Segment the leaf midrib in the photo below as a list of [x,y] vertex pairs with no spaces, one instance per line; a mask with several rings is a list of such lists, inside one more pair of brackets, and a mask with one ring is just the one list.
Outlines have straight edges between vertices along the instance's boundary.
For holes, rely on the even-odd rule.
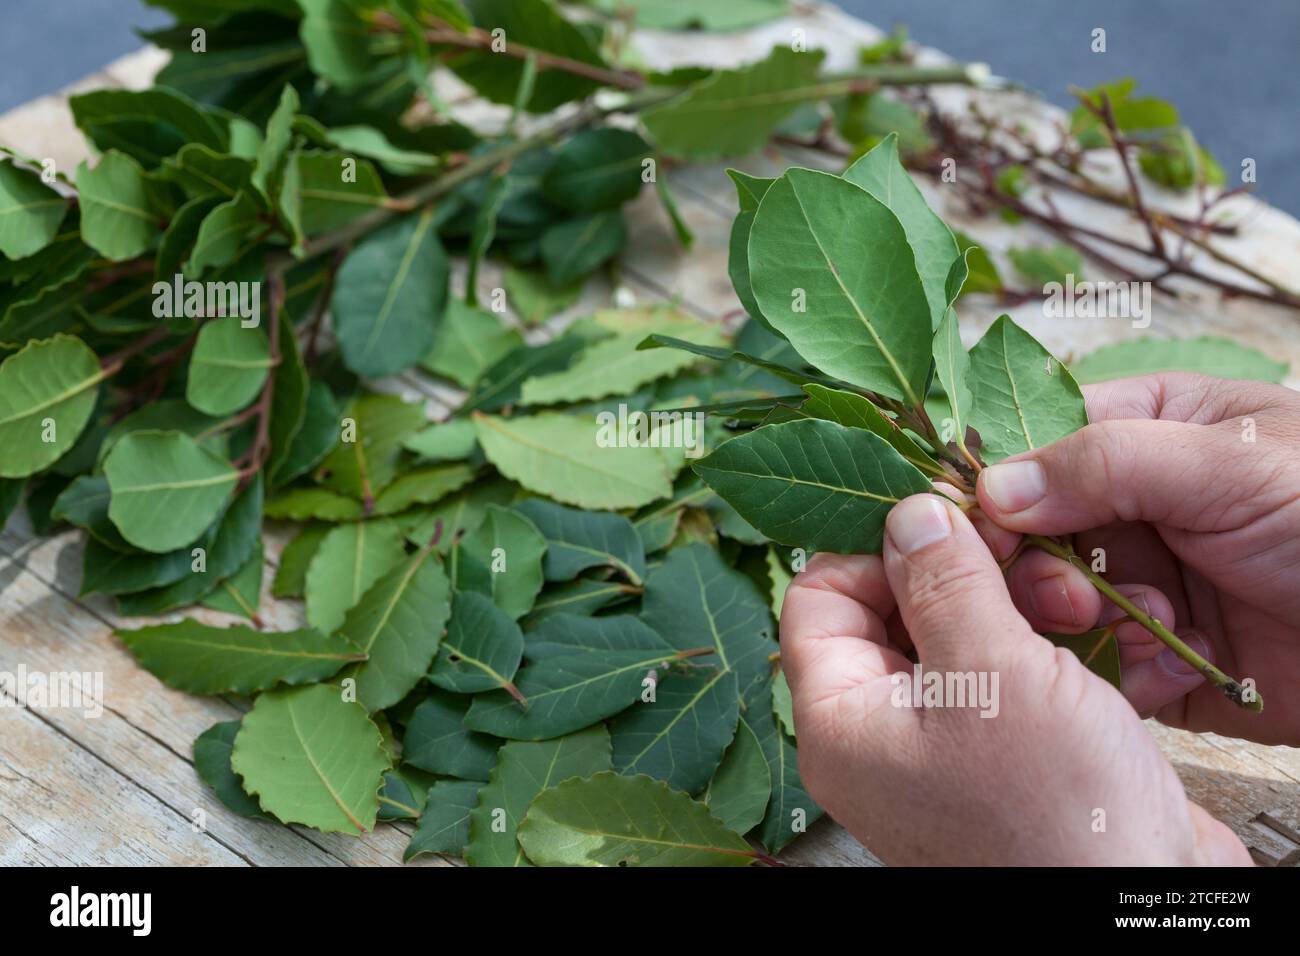
[[800,212],[804,219],[810,235],[816,244],[831,274],[861,323],[871,336],[877,348],[889,364],[896,380],[901,386],[905,399],[915,406],[921,404],[892,352],[885,344],[869,318],[864,313],[856,300],[846,287],[837,268],[826,251],[816,231],[795,185],[791,180],[790,188]]

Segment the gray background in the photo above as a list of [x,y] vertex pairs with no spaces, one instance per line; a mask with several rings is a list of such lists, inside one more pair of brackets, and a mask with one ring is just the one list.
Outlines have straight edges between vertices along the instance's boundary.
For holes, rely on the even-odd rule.
[[[1069,106],[1068,85],[1088,86],[1127,75],[1137,78],[1139,89],[1174,101],[1191,127],[1233,178],[1243,156],[1257,160],[1259,193],[1273,203],[1300,216],[1300,79],[1300,1],[1291,0],[839,0],[843,8],[882,27],[905,22],[915,39],[961,58],[988,62],[997,73],[1026,83],[1053,101]],[[132,29],[164,26],[171,18],[137,0],[4,0],[6,29],[0,35],[0,112],[61,87],[140,45]],[[1099,25],[1107,30],[1108,53],[1090,52],[1091,30]]]

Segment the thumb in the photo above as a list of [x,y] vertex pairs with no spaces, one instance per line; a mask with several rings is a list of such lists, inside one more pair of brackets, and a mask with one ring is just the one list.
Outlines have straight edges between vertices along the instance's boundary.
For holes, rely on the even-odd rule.
[[1032,630],[1013,605],[999,567],[979,533],[956,505],[936,495],[917,495],[899,502],[887,516],[883,554],[887,579],[896,598],[902,620],[923,664],[940,669],[977,669],[981,661],[993,664],[1014,652],[1015,646],[1034,638]]
[[1143,521],[1168,525],[1187,531],[1216,531],[1211,522],[1234,519],[1226,507],[1206,508],[1208,493],[1223,503],[1224,481],[1191,481],[1191,474],[1214,475],[1232,485],[1232,474],[1242,472],[1241,445],[1234,435],[1212,426],[1170,421],[1118,420],[1094,423],[1054,443],[986,468],[980,474],[976,495],[983,512],[998,525],[1008,530],[1053,535],[1081,531],[1119,521]]

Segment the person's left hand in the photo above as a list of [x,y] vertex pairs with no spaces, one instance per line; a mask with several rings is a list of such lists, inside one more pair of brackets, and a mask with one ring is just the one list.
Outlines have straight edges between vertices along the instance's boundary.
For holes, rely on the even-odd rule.
[[[1014,606],[995,556],[960,509],[937,495],[918,495],[897,504],[888,515],[883,556],[815,555],[787,589],[781,617],[782,663],[792,691],[801,775],[810,795],[867,847],[890,864],[1186,865],[1251,863],[1245,848],[1231,831],[1189,800],[1179,780],[1129,702],[1109,684],[1087,671],[1074,655],[1039,636]],[[983,718],[980,706],[912,708],[896,675],[914,675],[907,655],[914,647],[922,669],[942,675],[972,674],[998,693]],[[1165,675],[1160,693],[1187,693],[1176,675]]]

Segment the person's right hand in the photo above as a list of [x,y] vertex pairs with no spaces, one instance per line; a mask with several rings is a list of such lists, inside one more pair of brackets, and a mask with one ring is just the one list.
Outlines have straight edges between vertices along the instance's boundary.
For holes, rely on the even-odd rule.
[[[1191,731],[1212,731],[1271,744],[1300,745],[1300,462],[1300,394],[1279,386],[1182,374],[1160,374],[1085,388],[1090,425],[1058,442],[990,466],[981,473],[976,494],[985,517],[1013,532],[1053,535],[1075,534],[1074,549],[1090,563],[1097,548],[1105,551],[1105,578],[1235,679],[1253,679],[1266,704],[1262,715],[1244,711],[1177,658],[1137,623],[1118,628],[1126,696],[1142,714]],[[1017,559],[1007,578],[1014,603],[1038,631],[1080,632],[1123,614],[1103,600],[1077,569],[1037,549]]]

